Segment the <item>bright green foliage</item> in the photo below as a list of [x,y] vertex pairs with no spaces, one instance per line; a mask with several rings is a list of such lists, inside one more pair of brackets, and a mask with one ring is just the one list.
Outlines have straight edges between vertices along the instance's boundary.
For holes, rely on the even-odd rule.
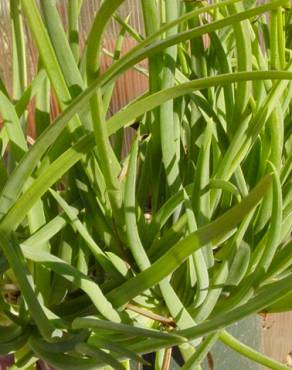
[[[167,370],[167,348],[177,345],[185,361],[183,369],[200,369],[201,363],[218,339],[244,356],[272,369],[287,369],[283,365],[260,354],[236,340],[224,328],[251,314],[267,310],[280,311],[292,309],[291,292],[292,160],[292,91],[291,6],[286,0],[271,0],[260,6],[253,1],[226,0],[220,1],[141,0],[140,10],[144,19],[145,31],[142,35],[130,25],[130,16],[123,20],[118,13],[123,0],[104,0],[97,11],[84,50],[79,47],[79,18],[82,0],[68,0],[68,30],[64,29],[54,0],[16,0],[10,2],[13,37],[13,91],[10,96],[4,83],[0,78],[1,155],[0,169],[0,355],[14,353],[18,368],[33,369],[38,358],[59,369],[129,368],[130,362],[145,363],[141,355],[150,352],[157,352],[155,369]],[[150,90],[111,116],[109,110],[117,78],[132,67],[147,76]],[[28,83],[24,23],[34,40],[39,57],[38,69],[32,81]],[[103,50],[108,21],[116,22],[120,29],[114,53]],[[33,101],[36,108],[31,115],[35,125],[34,143],[27,136],[28,107]],[[50,99],[53,95],[58,100],[60,115],[51,123]],[[105,54],[112,57],[112,65],[104,72],[100,67]],[[138,44],[121,56],[122,46],[132,38]],[[131,148],[123,148],[123,137],[133,135]],[[147,70],[138,65],[144,59],[148,60]]]

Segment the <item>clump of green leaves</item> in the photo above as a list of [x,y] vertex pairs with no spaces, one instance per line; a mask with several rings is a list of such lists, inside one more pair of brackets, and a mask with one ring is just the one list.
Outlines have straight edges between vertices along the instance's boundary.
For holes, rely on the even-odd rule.
[[[13,36],[13,97],[9,95],[4,83],[0,81],[0,113],[4,124],[1,130],[0,234],[1,312],[0,354],[15,353],[17,367],[31,368],[39,358],[60,369],[91,369],[108,365],[115,369],[129,368],[130,362],[143,363],[142,353],[157,352],[156,369],[168,369],[169,347],[178,346],[185,361],[183,369],[197,369],[218,339],[243,355],[272,369],[287,368],[237,341],[224,328],[255,312],[291,310],[291,252],[292,200],[291,185],[292,159],[291,118],[292,74],[291,41],[292,10],[286,0],[275,0],[259,5],[249,1],[230,0],[212,3],[172,0],[140,0],[146,33],[142,35],[116,13],[124,0],[104,0],[95,16],[84,50],[80,50],[78,40],[78,20],[83,0],[69,0],[68,5],[68,33],[64,29],[53,0],[10,0]],[[110,117],[108,112],[117,78],[133,67],[148,77],[149,91]],[[106,27],[110,19],[121,26],[110,68],[101,72]],[[27,83],[24,20],[35,42],[39,55],[38,70],[31,83]],[[32,99],[34,103],[35,138],[27,138],[27,111]],[[56,96],[61,114],[51,123],[50,96]],[[135,131],[131,146],[124,156],[124,137],[134,123]],[[122,56],[121,47],[131,37],[138,44]],[[136,65],[144,59],[148,60],[147,71]]]

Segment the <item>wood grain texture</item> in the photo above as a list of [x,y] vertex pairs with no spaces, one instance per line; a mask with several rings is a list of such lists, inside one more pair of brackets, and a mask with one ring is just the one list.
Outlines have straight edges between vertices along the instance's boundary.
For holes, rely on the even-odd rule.
[[262,327],[263,347],[266,354],[275,359],[290,366],[292,369],[292,311],[287,313],[269,314],[264,318],[263,317]]

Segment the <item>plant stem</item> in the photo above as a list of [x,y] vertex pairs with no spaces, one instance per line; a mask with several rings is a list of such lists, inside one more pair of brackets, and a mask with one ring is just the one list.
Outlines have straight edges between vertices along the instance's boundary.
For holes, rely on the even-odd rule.
[[242,355],[256,362],[273,370],[289,370],[290,368],[264,355],[244,344],[235,338],[224,329],[220,334],[219,339],[226,345]]

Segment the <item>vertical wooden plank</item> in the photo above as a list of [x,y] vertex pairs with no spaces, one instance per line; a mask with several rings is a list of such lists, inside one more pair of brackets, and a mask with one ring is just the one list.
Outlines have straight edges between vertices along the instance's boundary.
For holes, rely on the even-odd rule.
[[263,319],[262,326],[262,331],[264,352],[268,355],[277,360],[292,367],[292,312],[286,312],[288,313],[269,314]]

